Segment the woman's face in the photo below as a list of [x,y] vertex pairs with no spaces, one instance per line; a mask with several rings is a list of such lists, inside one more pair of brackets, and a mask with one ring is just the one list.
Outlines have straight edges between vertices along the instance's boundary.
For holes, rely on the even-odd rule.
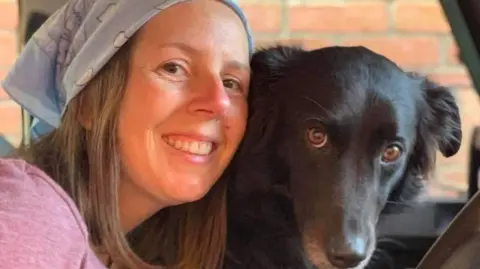
[[[160,207],[194,201],[203,197],[217,180],[231,159],[244,134],[247,115],[247,104],[246,100],[249,82],[249,57],[246,31],[240,19],[229,7],[218,1],[206,0],[198,0],[177,4],[163,11],[149,21],[139,32],[132,52],[129,77],[124,98],[121,105],[118,132],[121,156],[128,176],[121,181],[120,198],[140,210],[142,203],[155,203]],[[121,198],[126,194],[130,198]]]

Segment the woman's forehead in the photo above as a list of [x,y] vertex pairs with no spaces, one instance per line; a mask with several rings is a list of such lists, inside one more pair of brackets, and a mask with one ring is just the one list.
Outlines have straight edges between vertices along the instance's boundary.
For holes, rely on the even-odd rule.
[[198,1],[190,1],[178,4],[165,10],[158,14],[143,26],[138,35],[137,42],[142,43],[149,47],[160,47],[168,45],[169,43],[182,44],[199,51],[214,47],[219,51],[229,54],[233,54],[245,55],[247,60],[249,52],[247,34],[245,28],[237,14],[227,6],[219,1],[205,0]]

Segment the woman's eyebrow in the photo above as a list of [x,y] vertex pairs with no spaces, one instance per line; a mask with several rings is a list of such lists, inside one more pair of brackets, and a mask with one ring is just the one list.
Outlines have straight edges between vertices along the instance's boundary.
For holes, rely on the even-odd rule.
[[[170,42],[168,43],[163,43],[156,47],[159,48],[163,48],[172,47],[177,48],[190,54],[192,54],[197,55],[202,53],[197,49],[187,44],[180,42]],[[226,66],[230,68],[237,69],[242,71],[246,71],[250,73],[251,69],[249,64],[243,63],[240,61],[234,60],[232,60],[227,62]]]
[[251,69],[249,64],[246,64],[239,61],[233,60],[227,62],[227,67],[240,70],[243,71],[245,71],[249,73],[251,72]]
[[163,43],[157,46],[157,48],[161,49],[162,48],[174,47],[189,53],[192,54],[199,54],[200,52],[196,49],[195,48],[184,43],[178,42],[170,42],[168,43]]

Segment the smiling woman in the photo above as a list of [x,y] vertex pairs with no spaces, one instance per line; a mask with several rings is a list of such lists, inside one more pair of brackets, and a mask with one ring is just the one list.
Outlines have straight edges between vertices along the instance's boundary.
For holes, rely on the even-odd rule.
[[[35,261],[35,268],[72,268],[80,268],[80,264],[86,263],[85,268],[104,268],[99,261],[108,266],[135,268],[149,267],[148,263],[178,268],[218,268],[221,264],[225,240],[225,183],[217,181],[230,161],[242,138],[246,126],[249,77],[249,62],[252,45],[243,13],[233,2],[208,0],[188,1],[145,0],[141,2],[72,0],[51,17],[32,37],[4,82],[4,88],[10,96],[37,118],[56,128],[17,153],[17,157],[26,160],[0,159],[0,210],[12,213],[0,214],[1,221],[9,232],[0,231],[0,264],[19,269],[18,261]],[[61,253],[53,257],[45,254],[31,260],[31,248]],[[18,227],[27,227],[32,233],[18,231]],[[35,222],[31,222],[31,210],[35,210]]]
[[[136,37],[131,56],[128,78],[124,95],[119,112],[118,130],[119,148],[122,159],[128,169],[128,177],[120,183],[120,205],[135,205],[142,219],[158,210],[160,201],[162,205],[174,205],[197,200],[203,197],[216,181],[230,160],[243,134],[246,123],[246,96],[250,74],[243,69],[232,68],[230,62],[235,61],[248,66],[248,42],[240,42],[247,39],[241,20],[232,20],[233,12],[220,3],[206,1],[202,3],[179,5],[166,10],[148,22]],[[178,19],[179,14],[187,16],[197,15],[196,26],[192,27],[191,22]],[[131,223],[125,225],[130,228],[138,224],[138,220],[129,218]],[[153,200],[147,202],[144,195],[145,190]],[[231,41],[239,40],[239,46],[231,46]],[[144,205],[145,213],[138,209],[139,203]],[[196,153],[201,144],[204,154]],[[127,201],[122,201],[122,197],[128,197]],[[138,197],[139,201],[133,202]]]

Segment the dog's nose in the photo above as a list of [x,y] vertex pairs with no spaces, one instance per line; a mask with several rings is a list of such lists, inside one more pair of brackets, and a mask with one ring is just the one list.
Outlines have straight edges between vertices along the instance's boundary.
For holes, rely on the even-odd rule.
[[327,249],[327,257],[330,263],[334,266],[340,268],[349,268],[358,266],[359,264],[367,258],[366,243],[363,239],[356,237],[348,240],[340,240],[331,242],[331,246]]

